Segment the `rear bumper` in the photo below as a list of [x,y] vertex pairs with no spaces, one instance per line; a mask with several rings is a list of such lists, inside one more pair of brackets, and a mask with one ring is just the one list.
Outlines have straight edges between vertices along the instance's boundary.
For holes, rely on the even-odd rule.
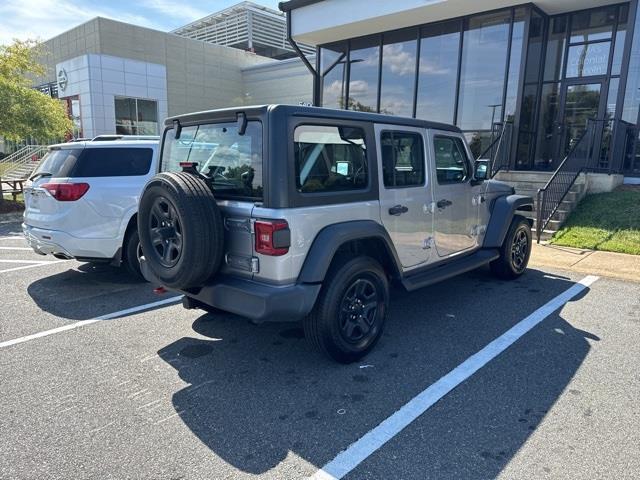
[[68,258],[84,258],[109,259],[113,258],[119,247],[121,242],[117,239],[91,239],[75,237],[67,233],[60,231],[36,228],[23,223],[22,227],[25,238],[32,249],[37,253],[44,255],[48,254]]
[[[299,284],[280,286],[270,285],[245,279],[235,278],[219,275],[209,284],[191,291],[178,291],[187,297],[208,306],[246,317],[258,322],[271,321],[281,322],[286,321],[298,321],[310,313],[321,288],[321,284]],[[162,284],[150,270],[146,261],[142,257],[141,262],[141,270],[143,275],[150,283]]]

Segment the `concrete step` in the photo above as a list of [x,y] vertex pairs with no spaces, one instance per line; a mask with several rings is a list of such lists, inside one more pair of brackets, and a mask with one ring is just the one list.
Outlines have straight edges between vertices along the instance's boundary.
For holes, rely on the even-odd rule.
[[[580,191],[570,190],[564,198],[563,202],[572,203],[576,203],[583,198],[584,193]],[[537,200],[537,191],[527,190],[520,190],[516,189],[516,194],[529,196],[533,198],[535,203]]]
[[[571,213],[571,210],[566,210],[558,209],[552,217],[552,219],[561,222],[565,222]],[[529,212],[523,212],[523,216],[533,219],[535,223],[537,211],[536,210]]]

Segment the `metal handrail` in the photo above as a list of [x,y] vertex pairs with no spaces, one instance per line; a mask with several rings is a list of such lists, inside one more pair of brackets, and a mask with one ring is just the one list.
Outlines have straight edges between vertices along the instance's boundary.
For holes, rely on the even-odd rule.
[[544,187],[538,190],[537,195],[536,230],[537,241],[539,244],[542,233],[549,223],[570,191],[579,175],[585,170],[590,168],[590,163],[593,158],[594,144],[596,136],[596,124],[603,120],[589,119],[585,130],[570,150]]
[[[23,170],[25,165],[33,165],[34,170],[47,149],[47,146],[41,145],[27,145],[10,155],[0,160],[0,165],[9,165],[9,168],[3,171],[3,177],[6,179],[14,179],[12,173]],[[34,162],[34,155],[38,158]],[[28,177],[28,173],[24,177]]]

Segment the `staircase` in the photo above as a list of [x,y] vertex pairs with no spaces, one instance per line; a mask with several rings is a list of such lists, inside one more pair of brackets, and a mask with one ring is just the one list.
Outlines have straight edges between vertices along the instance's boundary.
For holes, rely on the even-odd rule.
[[47,147],[42,145],[28,145],[21,148],[12,154],[0,159],[0,178],[11,181],[16,180],[26,180],[39,164],[42,158],[47,151]]
[[[527,195],[534,199],[534,211],[530,212],[525,212],[527,217],[531,218],[534,223],[533,228],[535,231],[536,225],[537,197],[538,189],[543,188],[552,177],[553,172],[500,171],[496,174],[495,179],[502,181],[513,186],[517,194]],[[579,175],[560,204],[559,208],[553,215],[541,235],[541,240],[548,240],[560,229],[571,213],[582,199],[586,192],[586,178],[584,173]]]

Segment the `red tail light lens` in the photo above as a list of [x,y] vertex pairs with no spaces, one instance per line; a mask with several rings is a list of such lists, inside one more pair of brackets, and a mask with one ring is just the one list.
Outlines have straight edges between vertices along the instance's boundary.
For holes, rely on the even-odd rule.
[[75,201],[81,198],[89,189],[89,184],[85,183],[47,183],[40,186],[45,189],[58,201]]
[[255,222],[254,226],[255,234],[255,244],[256,252],[266,255],[275,256],[285,255],[288,251],[290,244],[290,230],[287,222],[283,220],[268,221],[260,220]]

